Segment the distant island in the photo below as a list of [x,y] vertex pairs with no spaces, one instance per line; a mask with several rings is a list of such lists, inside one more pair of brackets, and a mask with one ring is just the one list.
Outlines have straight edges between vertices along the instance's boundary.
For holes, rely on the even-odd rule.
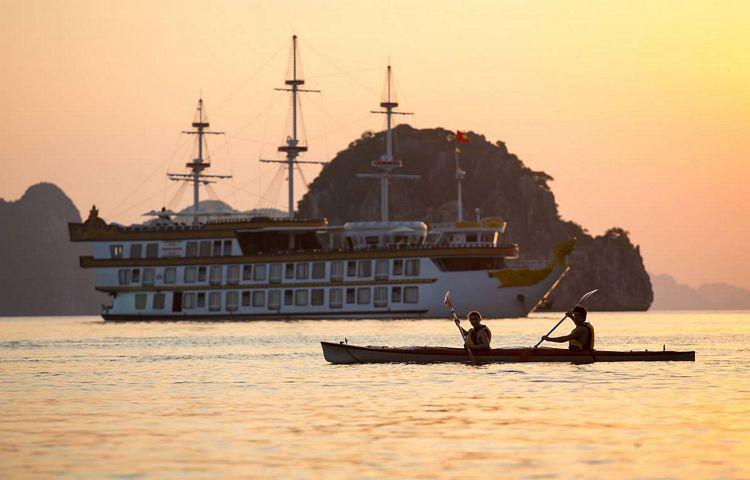
[[[573,237],[577,239],[575,251],[568,257],[572,268],[551,296],[547,308],[562,310],[569,308],[585,291],[600,288],[590,307],[600,310],[647,310],[653,301],[652,287],[638,247],[632,244],[625,230],[616,226],[596,237],[581,226],[560,217],[549,183],[553,178],[543,172],[530,169],[501,142],[491,143],[481,135],[469,133],[470,143],[464,144],[461,162],[467,172],[464,182],[464,218],[473,218],[477,207],[483,217],[496,216],[508,221],[508,240],[519,244],[524,258],[539,258],[551,253],[554,245]],[[3,292],[0,315],[98,314],[107,297],[94,291],[93,271],[78,268],[78,257],[86,252],[86,246],[67,241],[67,222],[80,222],[80,214],[68,197],[54,184],[42,183],[31,187],[19,200],[11,202],[0,200],[0,220],[5,227],[0,235],[1,258],[0,283]],[[453,144],[445,139],[450,132],[444,129],[414,129],[406,124],[394,128],[396,155],[404,161],[403,173],[422,175],[418,181],[392,181],[390,209],[395,220],[453,221],[456,217]],[[356,178],[356,173],[373,171],[369,163],[383,152],[384,133],[366,132],[337,155],[313,182],[299,205],[299,215],[306,217],[327,217],[331,223],[378,219],[379,188],[370,179]],[[208,200],[200,206],[207,212],[239,212],[224,203]],[[250,213],[275,215],[281,212],[257,211]]]
[[679,283],[669,275],[663,274],[659,275],[650,275],[654,290],[654,302],[651,309],[658,310],[750,310],[750,290],[743,289],[726,283],[718,283],[704,284],[696,288]]

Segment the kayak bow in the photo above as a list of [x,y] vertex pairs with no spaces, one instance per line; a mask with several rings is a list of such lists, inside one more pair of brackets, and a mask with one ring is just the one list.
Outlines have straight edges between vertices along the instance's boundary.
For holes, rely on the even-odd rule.
[[[608,351],[596,350],[592,352],[543,347],[534,349],[526,348],[502,348],[472,351],[475,363],[513,363],[536,362],[592,363],[596,362],[657,361],[695,361],[695,351]],[[398,347],[376,346],[358,346],[341,343],[321,342],[325,359],[334,364],[371,363],[409,363],[468,362],[466,350],[462,348],[421,346]]]

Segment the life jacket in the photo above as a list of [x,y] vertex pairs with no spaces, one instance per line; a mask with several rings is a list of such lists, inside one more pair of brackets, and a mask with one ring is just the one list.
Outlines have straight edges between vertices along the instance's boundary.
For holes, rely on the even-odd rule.
[[478,346],[478,333],[483,330],[487,335],[488,339],[488,343],[491,343],[491,331],[487,326],[482,324],[476,330],[473,328],[469,329],[468,334],[466,338],[466,346],[470,348]]
[[571,339],[569,342],[569,350],[581,350],[590,351],[594,349],[595,338],[594,327],[589,323],[585,322],[581,325],[586,327],[588,331],[588,335],[586,340],[583,344],[577,339]]

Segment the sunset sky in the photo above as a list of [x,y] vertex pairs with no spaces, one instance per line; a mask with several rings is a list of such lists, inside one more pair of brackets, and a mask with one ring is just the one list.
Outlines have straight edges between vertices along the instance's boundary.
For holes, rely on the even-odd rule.
[[[417,113],[407,120],[414,126],[469,130],[503,142],[531,168],[547,172],[562,215],[598,234],[615,225],[630,231],[651,273],[668,273],[687,284],[722,281],[750,288],[750,214],[750,6],[742,2],[659,2],[392,1],[307,1],[293,2],[109,2],[99,1],[1,2],[2,70],[0,97],[5,119],[0,142],[0,197],[14,201],[34,182],[54,182],[71,197],[84,216],[94,202],[106,220],[127,223],[142,221],[140,214],[169,203],[180,185],[164,180],[166,171],[181,172],[190,157],[191,139],[178,133],[189,127],[198,97],[202,92],[213,128],[228,135],[210,139],[214,174],[232,173],[234,178],[214,187],[220,198],[241,209],[272,205],[284,208],[285,198],[277,166],[258,163],[259,158],[276,158],[276,147],[284,139],[289,99],[272,88],[283,86],[292,34],[298,34],[307,87],[323,90],[302,100],[311,160],[328,160],[366,129],[382,130],[383,117],[367,113],[379,103],[386,64],[391,60],[403,109]],[[320,167],[306,166],[303,173],[311,182]],[[189,204],[188,191],[176,207]]]

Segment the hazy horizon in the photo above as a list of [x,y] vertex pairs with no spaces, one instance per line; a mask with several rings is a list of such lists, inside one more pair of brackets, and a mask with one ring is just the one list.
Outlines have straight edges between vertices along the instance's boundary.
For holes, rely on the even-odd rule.
[[[673,1],[650,4],[464,2],[346,2],[279,2],[273,6],[240,2],[170,4],[95,2],[5,2],[2,29],[6,73],[0,95],[9,118],[0,147],[6,169],[0,181],[0,198],[17,200],[30,185],[43,181],[55,183],[69,195],[83,215],[95,203],[106,220],[127,223],[142,221],[140,214],[168,203],[179,186],[164,179],[166,171],[181,172],[190,156],[191,139],[178,133],[189,127],[198,96],[202,92],[213,128],[228,135],[209,139],[214,173],[234,173],[235,179],[214,186],[219,197],[242,211],[260,206],[284,208],[285,199],[277,166],[258,163],[258,158],[273,158],[286,133],[288,98],[272,89],[283,86],[292,33],[298,34],[307,87],[324,91],[305,95],[302,102],[309,147],[308,160],[329,160],[365,130],[382,130],[383,116],[369,114],[379,103],[386,63],[393,63],[402,110],[417,113],[406,120],[416,128],[440,127],[473,131],[502,142],[530,168],[547,172],[562,216],[598,234],[615,225],[629,231],[650,272],[666,273],[688,286],[721,281],[750,289],[750,255],[741,240],[750,230],[747,212],[750,146],[750,62],[746,53],[750,40],[750,9],[728,2],[699,5]],[[308,182],[317,175],[320,167],[303,167]],[[187,193],[177,207],[188,204]]]

